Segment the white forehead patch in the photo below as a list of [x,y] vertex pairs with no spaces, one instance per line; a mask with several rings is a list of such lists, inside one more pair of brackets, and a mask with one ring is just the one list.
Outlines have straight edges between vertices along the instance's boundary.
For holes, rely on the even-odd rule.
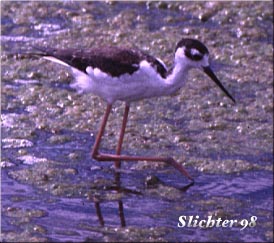
[[199,56],[203,56],[204,55],[197,50],[198,49],[192,48],[190,50],[192,56],[199,55]]
[[184,57],[185,55],[185,51],[184,53],[185,47],[180,47],[176,50],[175,55],[175,59],[179,58],[180,57]]

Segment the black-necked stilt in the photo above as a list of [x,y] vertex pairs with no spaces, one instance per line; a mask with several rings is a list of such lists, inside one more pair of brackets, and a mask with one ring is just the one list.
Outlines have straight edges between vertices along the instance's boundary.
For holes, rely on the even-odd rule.
[[[51,61],[64,65],[70,69],[75,78],[75,82],[71,86],[81,92],[88,92],[98,96],[107,102],[107,107],[92,152],[92,157],[99,161],[115,161],[115,167],[120,169],[120,164],[122,160],[138,161],[164,162],[173,166],[189,179],[193,181],[193,179],[183,166],[170,157],[158,157],[136,156],[121,155],[121,151],[129,110],[130,102],[140,100],[146,98],[169,95],[174,93],[184,85],[188,71],[192,68],[200,68],[215,82],[234,103],[234,99],[223,86],[211,69],[209,63],[209,52],[205,45],[199,41],[194,39],[182,39],[177,45],[175,51],[175,58],[173,68],[168,70],[162,61],[140,50],[134,49],[127,49],[115,47],[108,47],[83,50],[69,49],[58,50],[56,49],[38,48],[40,51],[39,55]],[[116,154],[107,154],[99,152],[100,143],[113,103],[118,100],[124,101],[126,103],[120,135],[116,150]]]

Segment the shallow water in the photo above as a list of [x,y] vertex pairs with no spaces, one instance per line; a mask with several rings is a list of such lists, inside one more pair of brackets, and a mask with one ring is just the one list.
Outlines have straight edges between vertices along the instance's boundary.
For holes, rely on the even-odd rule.
[[[2,136],[1,176],[2,188],[2,241],[148,241],[273,242],[273,237],[273,77],[273,10],[271,2],[256,3],[248,2],[222,2],[168,3],[160,2],[140,3],[66,2],[1,2],[2,46],[1,60],[2,82],[1,102]],[[187,187],[188,181],[172,168],[161,164],[122,162],[120,188],[112,162],[99,163],[91,159],[90,152],[106,105],[99,98],[88,95],[79,95],[68,86],[72,78],[64,68],[45,61],[14,54],[31,50],[32,46],[80,47],[95,46],[106,44],[138,47],[161,58],[167,65],[171,65],[175,43],[183,37],[199,38],[205,42],[211,54],[213,68],[224,85],[238,102],[234,106],[201,71],[192,71],[183,89],[171,97],[155,98],[138,102],[132,104],[123,149],[125,154],[172,156],[182,163],[195,179],[195,185]],[[216,227],[205,229],[189,227],[177,228],[178,219],[180,215],[218,218],[233,220],[247,219],[250,223],[252,215],[257,217],[256,225],[241,230],[242,226],[238,224],[232,227]],[[124,106],[118,102],[113,110],[102,145],[102,151],[114,152]]]

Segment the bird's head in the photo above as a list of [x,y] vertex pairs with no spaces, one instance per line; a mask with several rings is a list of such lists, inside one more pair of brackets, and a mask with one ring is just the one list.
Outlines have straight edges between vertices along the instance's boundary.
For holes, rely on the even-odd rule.
[[183,64],[187,69],[196,68],[202,69],[218,86],[235,104],[235,100],[224,87],[212,70],[209,63],[209,53],[207,48],[204,44],[199,41],[195,39],[188,39],[185,38],[178,42],[178,43],[176,47],[175,54],[175,65],[179,63]]

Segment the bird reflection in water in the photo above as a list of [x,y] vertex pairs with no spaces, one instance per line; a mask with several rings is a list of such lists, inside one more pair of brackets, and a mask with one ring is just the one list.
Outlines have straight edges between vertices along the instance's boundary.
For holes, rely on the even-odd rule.
[[[114,174],[115,180],[113,185],[104,187],[104,190],[113,192],[118,193],[129,194],[142,195],[144,194],[140,191],[131,189],[124,187],[121,186],[121,174],[120,170],[117,169]],[[96,212],[96,213],[100,226],[104,227],[105,226],[105,222],[101,207],[101,204],[104,204],[103,200],[100,200],[100,199],[96,197],[92,200],[94,200],[94,204]],[[158,187],[162,183],[165,187],[166,185],[155,176],[147,176],[147,180],[149,180],[150,182],[145,181],[145,188],[149,190]],[[118,199],[120,200],[117,200],[118,206],[118,213],[120,221],[120,226],[122,227],[126,227],[126,222],[125,218],[123,202],[122,199]],[[194,185],[194,182],[191,183],[185,186],[178,188],[177,189],[183,192],[186,192],[190,187]],[[120,166],[116,160],[115,164],[116,169],[117,168],[116,166]],[[153,182],[154,181],[156,182],[152,183],[151,184],[151,177]],[[157,178],[157,180],[153,179],[153,178]]]
[[[127,194],[130,193],[138,195],[142,195],[143,194],[139,191],[121,187],[120,176],[120,172],[116,171],[115,172],[115,182],[113,186],[107,186],[103,189],[110,191],[114,191],[117,193],[123,193]],[[97,198],[94,198],[94,205],[96,210],[96,214],[101,227],[105,226],[105,223],[100,204],[104,203]],[[125,227],[126,226],[126,222],[124,213],[123,202],[120,198],[118,201],[118,212],[120,220],[120,223],[121,227]]]

